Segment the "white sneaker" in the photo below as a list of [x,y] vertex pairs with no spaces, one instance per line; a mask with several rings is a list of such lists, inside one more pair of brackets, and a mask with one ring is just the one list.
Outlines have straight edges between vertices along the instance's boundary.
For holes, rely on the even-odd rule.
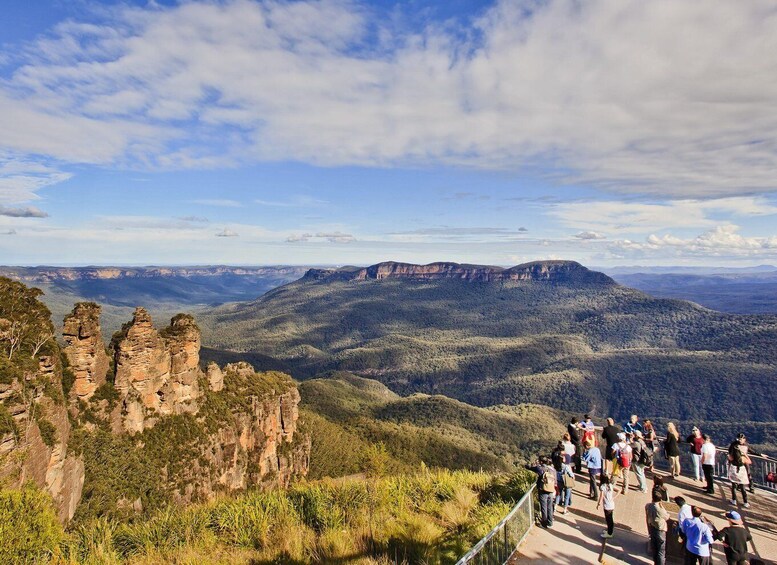
[[748,503],[746,503],[742,506],[745,508],[750,508],[750,504]]
[[612,534],[608,534],[605,530],[600,536],[603,539],[609,539],[613,537],[613,535]]
[[731,499],[730,501],[729,499],[729,503],[732,505],[736,505],[735,506],[737,505],[737,501],[735,499]]

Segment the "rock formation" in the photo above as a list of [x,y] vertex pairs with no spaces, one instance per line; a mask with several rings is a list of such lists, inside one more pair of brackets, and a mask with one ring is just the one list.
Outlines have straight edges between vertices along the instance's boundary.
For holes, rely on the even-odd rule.
[[114,338],[114,350],[116,371],[114,384],[121,398],[122,428],[130,432],[139,432],[153,424],[158,416],[198,411],[196,402],[200,395],[198,379],[201,374],[199,367],[200,332],[190,315],[178,315],[171,321],[171,325],[160,333],[154,327],[150,316],[144,308],[136,308],[132,321],[124,327],[120,335]]
[[319,280],[379,280],[397,278],[405,278],[421,280],[457,279],[478,282],[513,281],[544,281],[554,283],[576,282],[581,283],[616,284],[613,280],[605,275],[588,269],[578,263],[571,261],[538,261],[507,268],[492,266],[470,265],[447,262],[432,263],[427,265],[418,265],[394,262],[386,262],[363,268],[323,269],[310,269],[304,277]]
[[63,350],[67,358],[75,378],[71,391],[71,398],[86,400],[90,399],[98,387],[106,382],[106,375],[109,369],[109,358],[105,350],[105,346],[101,332],[99,319],[101,308],[98,304],[81,302],[75,305],[73,312],[64,319],[63,339],[66,345]]
[[0,478],[12,487],[19,487],[30,480],[51,494],[61,521],[65,523],[72,518],[81,497],[85,474],[83,460],[69,453],[70,425],[66,407],[62,399],[61,368],[54,357],[41,355],[37,373],[25,375],[24,382],[16,380],[0,385],[0,398],[3,410],[13,418],[13,430],[0,434]]

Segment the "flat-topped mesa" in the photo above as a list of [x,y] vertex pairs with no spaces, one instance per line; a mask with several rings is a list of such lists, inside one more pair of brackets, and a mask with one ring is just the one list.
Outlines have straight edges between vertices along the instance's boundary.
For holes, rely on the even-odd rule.
[[99,305],[89,302],[82,302],[76,304],[71,314],[65,317],[64,321],[63,338],[65,343],[64,352],[75,378],[70,394],[71,398],[82,400],[87,400],[92,397],[97,388],[106,382],[106,375],[109,369],[109,357],[105,349],[99,321],[101,309]]
[[159,332],[154,328],[150,315],[144,308],[136,308],[132,321],[124,326],[118,335],[114,336],[115,386],[121,398],[121,416],[123,429],[130,432],[139,432],[155,423],[155,416],[197,411],[196,402],[201,395],[198,385],[199,369],[200,332],[190,315],[179,315],[172,319],[170,326]]
[[309,269],[304,278],[316,280],[361,280],[406,279],[425,280],[456,279],[474,282],[517,281],[544,281],[554,283],[579,283],[611,285],[616,283],[609,277],[601,273],[590,270],[575,261],[550,260],[530,262],[509,268],[492,266],[461,264],[450,262],[438,262],[425,265],[419,265],[397,262],[384,262],[364,268],[330,269]]

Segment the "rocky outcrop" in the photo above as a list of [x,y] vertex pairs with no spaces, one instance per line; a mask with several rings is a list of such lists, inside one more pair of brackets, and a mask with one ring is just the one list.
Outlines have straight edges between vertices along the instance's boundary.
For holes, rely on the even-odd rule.
[[37,374],[24,375],[25,383],[15,380],[0,387],[0,398],[3,402],[3,410],[13,418],[14,430],[0,435],[0,478],[13,487],[19,487],[27,481],[31,481],[51,494],[60,519],[64,523],[68,522],[73,516],[81,496],[85,477],[83,459],[68,452],[68,445],[70,438],[70,422],[62,395],[61,369],[55,358],[50,356],[40,356]]
[[[287,377],[285,390],[270,389],[262,396],[246,391],[251,401],[245,410],[234,411],[232,424],[224,426],[212,437],[205,457],[212,465],[214,482],[209,488],[243,489],[251,485],[260,483],[285,486],[295,477],[306,475],[309,467],[310,438],[298,432],[300,394]],[[266,377],[255,372],[253,367],[247,363],[228,364],[223,371],[225,382],[237,390],[242,390],[239,384]]]
[[309,269],[304,278],[318,280],[364,280],[403,279],[426,280],[455,279],[476,282],[520,281],[541,281],[554,283],[609,284],[616,284],[611,278],[601,273],[592,271],[573,261],[537,261],[509,268],[441,262],[421,265],[393,262],[380,263],[366,268],[326,269]]
[[72,398],[83,400],[90,399],[98,387],[105,383],[109,367],[109,358],[105,350],[105,346],[100,328],[99,318],[101,309],[98,304],[82,302],[75,305],[73,312],[64,319],[63,337],[65,344],[64,351],[75,378],[70,394]]
[[124,326],[120,335],[115,337],[113,345],[116,371],[114,385],[120,396],[121,427],[128,432],[139,432],[155,423],[157,416],[197,411],[197,401],[201,395],[198,384],[201,373],[199,368],[200,332],[191,316],[181,314],[173,318],[169,327],[160,332],[155,329],[150,316],[144,308],[136,308],[132,321]]

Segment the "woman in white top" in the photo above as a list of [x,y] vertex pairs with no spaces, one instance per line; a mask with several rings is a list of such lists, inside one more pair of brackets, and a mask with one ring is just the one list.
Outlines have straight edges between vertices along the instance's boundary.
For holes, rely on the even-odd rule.
[[613,538],[614,528],[614,515],[615,506],[614,499],[616,494],[610,482],[610,477],[605,473],[601,473],[600,494],[597,506],[598,510],[603,504],[607,529],[602,532],[601,537],[605,539]]

